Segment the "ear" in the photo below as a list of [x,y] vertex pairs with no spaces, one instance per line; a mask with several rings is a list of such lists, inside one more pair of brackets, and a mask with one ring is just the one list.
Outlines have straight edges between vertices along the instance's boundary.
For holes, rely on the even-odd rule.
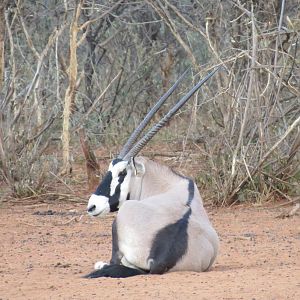
[[134,172],[135,176],[140,177],[142,177],[144,175],[145,171],[145,167],[143,163],[140,163],[136,161],[135,160],[133,156],[130,160],[130,165],[132,169]]

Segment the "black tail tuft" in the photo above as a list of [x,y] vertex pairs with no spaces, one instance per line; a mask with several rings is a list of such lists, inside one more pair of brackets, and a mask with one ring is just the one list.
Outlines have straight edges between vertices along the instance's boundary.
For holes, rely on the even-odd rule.
[[130,268],[122,265],[112,264],[114,265],[108,265],[99,270],[96,270],[87,275],[86,275],[82,278],[94,278],[103,277],[120,278],[124,278],[133,276],[146,274],[146,272],[142,271],[142,270]]

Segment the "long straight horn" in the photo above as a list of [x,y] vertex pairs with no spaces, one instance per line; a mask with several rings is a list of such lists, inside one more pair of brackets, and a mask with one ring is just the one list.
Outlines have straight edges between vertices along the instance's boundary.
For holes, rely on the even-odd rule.
[[129,151],[132,147],[132,146],[136,141],[138,137],[143,130],[147,125],[151,119],[163,104],[175,90],[184,77],[187,73],[189,69],[187,69],[179,78],[169,90],[162,96],[148,113],[138,126],[131,135],[124,146],[123,147],[118,156],[118,158],[123,159],[124,157]]
[[151,139],[171,118],[191,97],[202,85],[216,73],[219,69],[219,67],[218,67],[207,75],[207,76],[196,84],[184,97],[180,99],[174,107],[156,124],[148,131],[146,135],[138,141],[132,149],[125,155],[123,159],[126,160],[137,155],[141,150]]

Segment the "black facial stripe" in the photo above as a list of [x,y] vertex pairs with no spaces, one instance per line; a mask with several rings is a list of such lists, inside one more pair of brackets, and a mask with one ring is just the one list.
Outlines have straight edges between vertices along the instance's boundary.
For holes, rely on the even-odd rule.
[[121,177],[123,176],[124,178],[127,174],[127,170],[125,168],[123,171],[119,172],[118,176]]
[[119,203],[120,191],[120,184],[118,184],[115,190],[115,192],[109,199],[110,211],[113,212],[118,210]]
[[112,179],[112,175],[111,171],[108,171],[104,177],[102,181],[95,191],[95,195],[98,195],[105,196],[109,198],[110,194],[110,190]]
[[124,180],[127,174],[126,168],[124,171],[123,169],[123,171],[119,173],[119,180],[118,178],[119,183],[122,183]]
[[116,211],[118,210],[120,194],[121,192],[121,184],[123,183],[127,173],[126,174],[119,176],[118,181],[119,182],[117,186],[116,187],[115,191],[113,195],[109,197],[109,201],[110,209],[111,212]]

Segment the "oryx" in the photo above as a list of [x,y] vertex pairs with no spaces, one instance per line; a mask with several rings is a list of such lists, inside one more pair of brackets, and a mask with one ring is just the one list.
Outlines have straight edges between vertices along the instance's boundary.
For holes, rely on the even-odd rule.
[[87,210],[90,216],[103,216],[110,212],[119,211],[112,225],[112,256],[109,264],[99,262],[94,265],[96,270],[84,277],[90,278],[101,277],[127,277],[142,274],[160,274],[170,271],[204,271],[208,270],[216,258],[219,243],[218,236],[209,220],[203,205],[202,200],[196,185],[192,179],[178,174],[167,167],[143,157],[135,157],[139,152],[154,135],[202,85],[206,81],[215,73],[217,68],[204,78],[165,115],[162,120],[152,127],[147,134],[136,143],[138,137],[154,114],[175,89],[185,74],[181,76],[168,92],[160,99],[133,133],[121,151],[117,158],[110,163],[109,168],[101,183],[89,200]]

